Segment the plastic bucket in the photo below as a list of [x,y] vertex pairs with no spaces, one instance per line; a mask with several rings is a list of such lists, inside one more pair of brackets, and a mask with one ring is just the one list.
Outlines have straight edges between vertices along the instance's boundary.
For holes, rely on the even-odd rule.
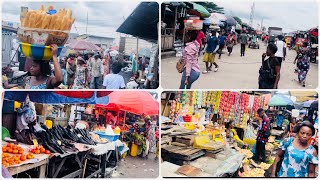
[[130,155],[134,157],[137,156],[138,150],[138,145],[137,145],[133,143],[132,142],[131,148]]

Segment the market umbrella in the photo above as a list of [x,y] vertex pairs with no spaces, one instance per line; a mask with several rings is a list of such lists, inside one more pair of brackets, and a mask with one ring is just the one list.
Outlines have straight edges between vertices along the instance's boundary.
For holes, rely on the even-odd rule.
[[298,110],[303,109],[303,103],[299,102],[301,103],[296,103],[298,102],[294,103],[295,110],[296,109],[300,109]]
[[135,93],[128,91],[116,91],[109,94],[109,103],[106,105],[97,104],[96,107],[105,108],[107,109],[118,110],[126,111],[134,114],[141,115],[143,114],[148,115],[158,115],[159,113],[159,104],[149,92],[133,92]]
[[268,106],[282,106],[293,105],[294,103],[291,99],[285,96],[281,95],[274,95],[270,100],[268,104]]
[[188,10],[192,12],[193,11],[195,11],[199,13],[201,17],[206,18],[210,17],[210,12],[203,6],[199,4],[191,2],[185,2],[193,9]]
[[318,104],[318,100],[317,100],[313,102],[312,102],[310,106],[310,108],[312,108],[318,110],[318,106],[319,108]]
[[316,100],[309,100],[303,103],[303,107],[308,108],[310,108],[310,105]]
[[234,18],[230,16],[226,16],[227,20],[226,18],[227,25],[232,26],[236,26],[237,22]]
[[98,51],[103,50],[98,46],[96,45],[91,42],[86,40],[81,39],[79,40],[74,40],[70,42],[70,43],[65,46],[75,50],[80,50],[84,51],[85,50]]

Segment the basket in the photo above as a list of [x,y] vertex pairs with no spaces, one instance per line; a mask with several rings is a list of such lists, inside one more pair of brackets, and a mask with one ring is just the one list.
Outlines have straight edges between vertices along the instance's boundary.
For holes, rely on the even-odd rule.
[[20,27],[17,32],[19,41],[22,42],[30,44],[43,45],[47,45],[56,44],[59,46],[63,46],[67,41],[69,37],[69,31],[51,30],[47,29],[29,28],[24,27]]
[[187,115],[188,116],[183,116],[184,123],[185,122],[191,122],[192,117]]
[[[25,43],[20,42],[20,49],[23,54],[27,57],[36,60],[51,60],[52,58],[52,51],[50,46],[37,45]],[[63,46],[59,46],[58,49],[57,56],[59,56],[63,48]]]

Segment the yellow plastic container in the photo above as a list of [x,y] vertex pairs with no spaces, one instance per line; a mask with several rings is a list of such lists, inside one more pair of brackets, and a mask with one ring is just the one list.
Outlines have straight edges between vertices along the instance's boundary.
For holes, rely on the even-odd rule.
[[53,122],[50,120],[46,120],[45,122],[45,126],[46,125],[48,129],[52,129],[53,125]]
[[119,135],[120,135],[121,131],[121,130],[118,126],[113,130],[114,132],[114,134]]
[[133,143],[132,142],[130,155],[134,157],[137,156],[138,150],[138,145],[137,145]]
[[20,102],[14,101],[14,108],[15,110],[21,107],[21,103]]

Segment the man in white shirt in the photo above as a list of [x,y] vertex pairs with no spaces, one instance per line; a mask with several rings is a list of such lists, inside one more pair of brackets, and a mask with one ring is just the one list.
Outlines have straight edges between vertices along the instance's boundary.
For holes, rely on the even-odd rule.
[[123,76],[122,76],[118,74],[121,70],[122,66],[121,63],[117,62],[114,62],[112,65],[112,74],[109,74],[104,77],[103,86],[104,89],[124,89],[126,87],[125,82]]
[[277,51],[275,54],[275,57],[277,57],[280,63],[281,66],[283,60],[284,61],[285,61],[286,51],[286,45],[284,41],[283,42],[283,37],[284,36],[280,35],[278,37],[278,41],[277,39],[275,43],[276,45],[278,50]]

